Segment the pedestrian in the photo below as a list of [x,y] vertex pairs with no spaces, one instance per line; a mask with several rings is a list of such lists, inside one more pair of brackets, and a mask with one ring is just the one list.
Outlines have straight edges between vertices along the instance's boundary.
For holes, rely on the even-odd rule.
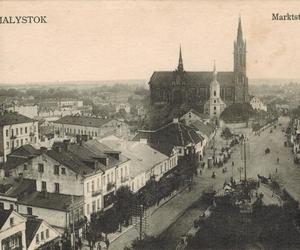
[[101,245],[99,241],[97,245],[97,250],[101,250],[101,248],[102,250]]
[[107,237],[105,241],[105,243],[108,250],[110,243]]

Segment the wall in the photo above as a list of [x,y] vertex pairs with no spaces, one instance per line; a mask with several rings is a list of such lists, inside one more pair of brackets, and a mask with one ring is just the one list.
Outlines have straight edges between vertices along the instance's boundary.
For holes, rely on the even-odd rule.
[[[59,183],[60,189],[60,193],[64,194],[73,195],[83,195],[83,184],[81,179],[82,177],[71,170],[69,168],[65,167],[51,158],[44,154],[36,157],[31,160],[27,165],[27,170],[24,169],[24,164],[18,166],[13,176],[19,176],[19,173],[23,173],[23,177],[30,179],[35,179],[37,186],[37,191],[42,191],[42,181],[45,181],[47,186],[47,191],[51,193],[55,192],[55,183]],[[41,163],[44,165],[44,172],[40,173],[38,170],[38,164]],[[54,175],[54,166],[59,164],[59,175]],[[65,168],[66,174],[63,176],[61,168]]]
[[[28,247],[27,245],[27,250],[32,250],[36,249],[46,243],[51,241],[60,236],[59,232],[57,231],[45,222],[43,221],[35,234],[31,243]],[[39,242],[36,242],[36,235],[39,235]],[[49,232],[49,234],[47,238],[46,231],[47,229]],[[43,231],[44,239],[43,241],[41,235],[42,233]]]
[[[3,148],[0,151],[4,151],[5,155],[5,159],[3,160],[6,160],[6,155],[8,155],[12,150],[12,146],[14,146],[14,150],[22,145],[29,143],[37,143],[38,141],[38,122],[29,122],[31,123],[27,123],[8,125],[3,127],[3,145],[2,143]],[[14,137],[15,135],[15,139],[11,139],[12,134]],[[27,133],[25,133],[25,128],[27,128]],[[6,131],[8,131],[8,136],[6,136]],[[31,135],[32,132],[32,137]],[[8,143],[9,145],[6,144]]]
[[32,214],[39,217],[39,218],[44,220],[48,222],[50,225],[61,228],[65,228],[68,226],[67,221],[67,216],[68,216],[67,212],[63,211],[49,209],[36,207],[29,206],[21,204],[18,205],[19,209],[19,213],[26,214],[27,214],[27,207],[31,207],[32,209]]

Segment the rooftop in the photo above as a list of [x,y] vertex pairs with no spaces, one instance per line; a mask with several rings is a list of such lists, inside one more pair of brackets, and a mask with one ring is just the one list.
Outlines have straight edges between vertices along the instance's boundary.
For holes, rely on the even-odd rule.
[[35,218],[27,218],[26,225],[26,243],[27,247],[28,247],[34,238],[36,233],[43,221],[43,220]]
[[0,209],[0,230],[5,223],[8,218],[12,212],[14,210],[8,210]]
[[51,209],[61,211],[69,211],[72,207],[72,206],[77,204],[83,202],[83,196],[78,196],[54,193],[48,193],[38,192],[36,191],[30,194],[26,195],[25,195],[20,199],[18,203],[29,206],[38,207],[47,209]]
[[123,154],[131,160],[130,167],[130,177],[134,177],[142,173],[149,171],[156,165],[168,159],[168,156],[165,155],[156,150],[145,143],[137,141],[125,141],[121,139],[117,140],[115,139],[105,138],[100,141],[104,144],[116,150],[120,150]]
[[0,126],[3,126],[17,124],[28,123],[36,121],[32,119],[23,115],[19,114],[15,112],[4,112],[0,113]]
[[54,121],[54,123],[63,124],[75,125],[89,127],[93,127],[98,128],[110,121],[112,120],[110,119],[105,119],[87,116],[81,116],[77,115],[71,116],[73,115],[67,115],[69,116],[65,116],[56,121]]
[[135,141],[142,139],[146,139],[151,143],[159,144],[160,143],[167,143],[176,146],[186,146],[190,144],[190,143],[195,144],[196,144],[203,140],[196,132],[194,129],[180,122],[172,122],[158,129],[150,131],[140,130],[139,132],[134,138]]

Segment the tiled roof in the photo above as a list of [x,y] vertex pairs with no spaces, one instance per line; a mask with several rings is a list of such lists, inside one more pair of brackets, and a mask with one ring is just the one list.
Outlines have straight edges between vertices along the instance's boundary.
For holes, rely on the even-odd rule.
[[8,210],[0,209],[0,230],[5,223],[8,218],[12,212],[14,210]]
[[93,117],[85,116],[80,116],[74,115],[76,116],[67,115],[69,116],[65,116],[56,121],[54,121],[54,123],[63,124],[75,125],[89,127],[93,127],[98,128],[110,121],[112,120],[110,119],[105,119]]
[[40,150],[35,149],[32,145],[28,144],[27,144],[18,148],[12,152],[8,155],[7,160],[3,165],[3,169],[8,170],[14,169],[15,168],[27,162],[33,157],[40,155]]
[[206,135],[204,136],[210,137],[212,133],[214,133],[215,128],[210,124],[206,124],[201,121],[198,120],[196,121],[191,122],[190,126],[194,128],[200,132],[200,133]]
[[33,122],[36,121],[32,119],[23,115],[13,112],[5,112],[0,114],[0,126],[10,125],[17,124]]
[[26,225],[26,243],[27,247],[28,247],[34,238],[36,233],[43,221],[43,220],[35,218],[27,218]]
[[144,143],[133,141],[125,141],[121,139],[117,140],[113,139],[114,140],[106,139],[105,138],[100,141],[106,145],[107,145],[115,150],[118,150],[122,152],[122,154],[129,158],[131,160],[130,165],[130,176],[133,177],[151,170],[154,166],[168,159],[168,157],[148,145]]
[[86,165],[88,164],[83,163],[79,157],[71,152],[70,152],[63,150],[61,152],[57,152],[57,151],[53,149],[46,152],[46,155],[63,165],[67,167],[76,173],[81,175],[88,174],[95,171],[90,167]]
[[27,179],[15,178],[9,178],[2,181],[1,184],[4,188],[2,194],[6,196],[17,198],[19,198],[27,194],[34,192],[36,189],[36,180]]
[[[183,76],[184,80],[187,85],[191,84],[192,85],[200,85],[204,87],[209,87],[210,83],[213,79],[213,75],[211,71],[196,72],[186,71],[185,71]],[[150,79],[149,84],[155,86],[166,86],[170,85],[175,78],[176,76],[175,72],[171,71],[157,71],[152,74],[152,75]],[[220,86],[225,85],[234,85],[234,72],[218,72],[217,77],[217,79],[220,84]]]
[[176,146],[186,146],[191,143],[196,144],[203,140],[202,139],[196,132],[194,129],[182,123],[178,122],[172,122],[156,130],[152,131],[139,131],[139,133],[135,136],[133,140],[147,139],[150,143],[158,144],[159,143],[167,143]]
[[152,148],[160,152],[161,153],[170,157],[173,151],[174,147],[174,145],[164,142],[166,143],[151,143],[150,141],[149,146]]
[[83,196],[75,196],[55,193],[50,193],[44,194],[44,193],[36,191],[28,195],[25,195],[20,199],[18,203],[30,206],[43,208],[56,210],[63,211],[68,211],[70,207],[73,203],[74,201],[74,204],[78,203],[83,202]]

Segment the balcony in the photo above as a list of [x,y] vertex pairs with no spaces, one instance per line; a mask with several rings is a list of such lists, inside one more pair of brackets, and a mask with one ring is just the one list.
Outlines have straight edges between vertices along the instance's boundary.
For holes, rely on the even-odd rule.
[[15,139],[18,137],[15,135],[11,135],[10,139],[14,140]]
[[121,179],[121,183],[125,183],[125,182],[129,181],[129,177],[122,177]]
[[115,184],[113,183],[108,183],[107,186],[107,192],[111,191],[115,186]]
[[94,190],[93,192],[92,190],[92,194],[93,198],[94,196],[98,196],[98,195],[102,194],[102,190]]

